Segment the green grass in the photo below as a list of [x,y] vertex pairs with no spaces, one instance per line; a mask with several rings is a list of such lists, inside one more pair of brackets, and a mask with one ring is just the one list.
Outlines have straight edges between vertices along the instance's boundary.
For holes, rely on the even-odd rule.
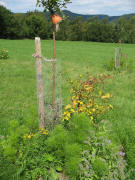
[[[8,50],[10,58],[7,60],[0,60],[0,134],[7,134],[8,128],[7,130],[9,120],[18,120],[30,126],[38,123],[37,100],[35,60],[32,56],[35,50],[34,44],[34,40],[0,40],[0,49],[4,48]],[[135,150],[134,146],[135,130],[135,85],[134,86],[135,78],[135,69],[134,71],[135,63],[135,52],[134,54],[135,45],[127,44],[122,44],[123,52],[128,53],[129,58],[129,62],[132,62],[133,70],[132,72],[126,72],[118,73],[108,72],[106,73],[110,73],[112,78],[106,81],[105,88],[106,91],[111,93],[113,96],[114,111],[108,114],[108,120],[112,122],[112,127],[114,131],[114,136],[118,142],[123,143],[124,147],[127,152],[127,157],[131,166],[135,166],[134,155]],[[102,43],[80,42],[68,42],[57,41],[56,43],[57,59],[60,59],[62,63],[62,89],[63,103],[64,105],[70,102],[69,88],[69,84],[67,82],[67,78],[75,79],[81,74],[85,78],[87,72],[92,76],[96,74],[102,73],[106,72],[105,66],[112,58],[114,55],[114,50],[119,44]],[[52,58],[52,49],[53,45],[52,41],[42,41],[42,52],[45,57]]]

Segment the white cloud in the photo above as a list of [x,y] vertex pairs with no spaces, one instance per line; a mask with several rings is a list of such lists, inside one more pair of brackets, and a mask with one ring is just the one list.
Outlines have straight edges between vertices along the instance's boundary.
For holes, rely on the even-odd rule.
[[118,1],[110,0],[73,0],[71,5],[68,6],[72,11],[85,14],[93,14],[94,11],[96,15],[97,14],[104,14],[115,15],[119,15],[121,14],[135,12],[135,0],[116,0]]
[[[134,13],[135,11],[135,0],[116,0],[118,1],[112,0],[71,0],[72,2],[72,3],[68,5],[68,10],[70,10],[77,13],[90,14],[102,14],[115,15],[119,15],[129,13]],[[0,0],[0,3],[6,3],[7,7],[13,11],[14,12],[25,12],[29,10],[33,10],[36,8],[36,4],[37,0]]]
[[0,0],[0,5],[5,6],[5,2],[1,1]]

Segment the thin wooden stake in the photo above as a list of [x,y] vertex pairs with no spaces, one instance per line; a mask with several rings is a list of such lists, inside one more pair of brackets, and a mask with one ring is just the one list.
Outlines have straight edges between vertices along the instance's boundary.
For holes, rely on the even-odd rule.
[[43,93],[43,89],[42,74],[42,68],[41,53],[41,47],[40,38],[38,37],[35,38],[36,55],[36,63],[37,83],[38,99],[38,109],[40,122],[39,124],[39,128],[44,128],[45,126],[45,117],[44,106]]
[[54,58],[53,67],[53,83],[52,96],[52,104],[53,110],[55,107],[55,85],[56,71],[56,61],[55,63],[56,59],[55,44],[55,32],[53,32],[53,60]]
[[55,27],[54,25],[53,38],[53,58],[54,60],[53,65],[52,69],[53,67],[53,77],[52,75],[53,82],[52,97],[52,105],[54,113],[54,124],[56,124],[56,114],[55,99],[55,85],[56,81],[55,83],[56,79],[56,55],[55,40]]
[[117,67],[117,48],[115,48],[115,56],[114,63],[116,69]]

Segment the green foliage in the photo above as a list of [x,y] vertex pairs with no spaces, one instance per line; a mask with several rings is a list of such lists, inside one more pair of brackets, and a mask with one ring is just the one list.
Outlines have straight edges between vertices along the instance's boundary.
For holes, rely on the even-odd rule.
[[9,58],[8,51],[4,49],[3,49],[1,50],[0,51],[0,59],[8,59]]
[[[35,68],[35,64],[31,55],[34,51],[34,43],[30,40],[4,40],[0,39],[0,48],[5,47],[10,53],[10,57],[11,61],[0,61],[0,93],[1,91],[0,100],[0,140],[3,135],[9,135],[8,129],[10,120],[19,121],[19,126],[26,124],[25,127],[32,128],[32,132],[36,132],[34,127],[38,127],[38,119],[37,106],[36,91]],[[134,157],[135,151],[134,144],[135,140],[134,121],[134,109],[135,105],[134,96],[135,87],[134,84],[135,78],[134,67],[133,72],[129,74],[124,73],[116,74],[110,73],[113,75],[106,82],[104,87],[106,92],[110,92],[113,96],[112,101],[114,108],[105,119],[108,119],[112,124],[113,133],[108,131],[112,138],[116,138],[118,144],[120,143],[124,147],[124,151],[126,154],[126,160],[128,164],[128,168],[131,173],[131,177],[125,179],[134,179],[135,175],[134,171],[135,163]],[[62,75],[63,79],[62,83],[63,105],[67,104],[71,102],[71,98],[69,93],[70,87],[66,80],[67,76],[73,79],[77,79],[81,72],[84,80],[87,71],[91,75],[104,72],[103,65],[107,63],[108,59],[111,59],[114,50],[117,46],[117,44],[82,42],[65,42],[57,41],[57,52],[60,59],[64,59],[62,62],[62,68],[63,70]],[[16,167],[14,163],[6,159],[3,153],[3,149],[0,144],[0,168],[1,180],[15,179],[8,175],[15,174],[18,167]],[[51,55],[52,41],[42,41],[42,46],[45,51],[43,54],[50,59]],[[123,48],[128,52],[129,59],[133,61],[133,68],[134,66],[134,53],[135,45],[123,44]],[[64,164],[57,166],[64,169]],[[22,129],[20,126],[18,132]],[[53,153],[52,156],[56,158]],[[52,167],[55,171],[57,169]],[[50,155],[50,152],[46,153]],[[27,133],[29,133],[29,129]]]
[[0,6],[0,38],[9,38],[13,39],[21,37],[20,36],[20,31],[21,27],[19,23],[18,24],[18,19],[16,19],[12,12],[4,7],[2,6]]
[[40,8],[42,5],[47,12],[47,10],[52,14],[53,14],[60,11],[60,9],[64,7],[65,8],[66,8],[66,4],[71,2],[69,1],[71,0],[37,0],[37,4]]
[[115,71],[119,72],[123,71],[132,72],[132,62],[131,62],[129,58],[128,60],[128,54],[126,54],[126,55],[121,53],[119,59],[117,59],[117,64],[118,64],[116,67],[116,63],[114,58],[113,58],[109,61],[107,65],[105,65],[105,68],[109,71]]
[[70,92],[72,97],[72,104],[68,104],[65,108],[65,110],[63,114],[63,121],[70,121],[70,119],[72,116],[72,114],[77,112],[80,113],[86,113],[89,117],[92,123],[95,124],[99,122],[101,117],[107,112],[113,109],[113,107],[110,103],[109,105],[109,101],[111,97],[110,93],[105,93],[103,89],[104,80],[110,78],[110,75],[106,74],[102,74],[94,77],[90,77],[89,74],[87,78],[84,82],[82,79],[82,75],[79,76],[81,77],[74,81],[70,80],[71,88]]
[[[116,20],[117,21],[109,22],[107,18],[101,19],[95,16],[84,21],[82,17],[75,17],[77,18],[68,17],[69,14],[65,12],[63,20],[60,24],[60,30],[57,32],[56,37],[57,40],[83,41],[106,42],[112,42],[117,43],[121,39],[123,43],[135,43],[135,34],[134,27],[135,29],[134,17],[122,17]],[[61,8],[66,6],[66,4],[72,2],[69,0],[37,0],[37,5],[42,7],[47,11],[45,14],[37,11],[32,12],[28,12],[25,14],[18,13],[16,15],[4,7],[0,5],[0,38],[8,38],[13,39],[28,38],[32,39],[34,37],[39,36],[43,39],[47,39],[52,38],[52,33],[50,30],[52,26],[51,22],[49,18],[48,10],[52,14],[59,12]]]
[[81,160],[81,155],[80,155],[83,148],[83,141],[85,140],[89,133],[89,130],[91,126],[89,120],[89,118],[84,114],[80,114],[82,115],[75,114],[77,115],[74,115],[71,122],[67,125],[66,124],[66,128],[62,125],[60,125],[54,128],[54,129],[46,141],[46,143],[48,147],[50,153],[53,152],[56,158],[60,160],[61,159],[62,159],[64,167],[65,167],[65,171],[71,178],[75,178],[78,176],[79,170],[79,164]]
[[[125,179],[125,175],[126,165],[124,158],[125,154],[126,153],[120,152],[120,146],[118,150],[118,146],[116,149],[116,145],[109,139],[106,137],[108,136],[105,130],[105,125],[100,124],[100,129],[98,129],[95,131],[90,131],[90,134],[87,140],[85,143],[87,146],[86,150],[82,152],[82,161],[80,164],[80,179],[86,179],[86,180],[90,178],[93,179],[102,179],[104,180],[116,178],[121,180]],[[103,130],[102,128],[103,125]]]
[[[2,140],[1,139],[0,145],[1,149],[0,150],[1,157],[0,162],[0,168],[1,166],[2,170],[0,173],[0,178],[2,179],[6,178],[8,179],[9,177],[13,179],[21,179],[21,178],[29,180],[31,179],[35,180],[41,176],[44,178],[50,177],[54,177],[56,173],[55,174],[56,170],[61,171],[62,169],[62,165],[61,160],[58,160],[54,155],[53,157],[53,153],[48,153],[48,148],[46,142],[48,131],[46,130],[41,130],[39,133],[38,130],[35,134],[31,132],[27,128],[23,126],[19,126],[19,124],[17,121],[13,121],[12,120],[10,129],[11,127],[10,135],[6,138]],[[5,164],[3,167],[3,163]]]
[[43,14],[36,12],[30,12],[29,14],[28,12],[26,16],[24,16],[23,20],[22,24],[23,22],[23,30],[24,36],[28,38],[32,38],[32,39],[39,36],[40,37],[43,39],[48,39],[50,35],[51,31],[49,30],[51,29],[49,24]]

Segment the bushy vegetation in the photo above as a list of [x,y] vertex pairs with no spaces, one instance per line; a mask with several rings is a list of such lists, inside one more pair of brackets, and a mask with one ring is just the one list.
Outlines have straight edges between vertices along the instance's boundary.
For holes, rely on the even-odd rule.
[[[87,83],[87,87],[80,91],[75,92],[82,96],[80,100],[72,109],[69,104],[65,108],[68,119],[65,118],[65,112],[62,124],[56,126],[51,132],[45,129],[40,129],[40,131],[20,125],[18,121],[10,121],[10,132],[8,136],[1,138],[0,143],[0,156],[1,154],[0,165],[1,170],[0,173],[0,178],[4,180],[8,179],[8,177],[15,179],[32,179],[34,180],[41,177],[45,179],[58,179],[58,175],[57,172],[62,172],[73,180],[81,180],[89,178],[102,179],[114,178],[125,179],[126,165],[123,158],[125,153],[120,151],[120,146],[117,146],[108,139],[109,135],[107,127],[104,121],[95,121],[95,119],[98,119],[100,113],[96,113],[93,115],[81,110],[80,104],[85,100],[86,91],[90,97],[91,96],[90,100],[93,100],[91,108],[91,112],[95,108],[94,112],[100,110],[97,108],[96,110],[97,104],[93,104],[98,96],[98,89],[101,85],[104,78],[99,77],[95,78],[90,78],[80,85],[81,89]],[[90,113],[89,102],[85,102],[86,108]],[[101,99],[108,99],[111,97],[105,96],[101,96]],[[105,102],[99,102],[100,104],[105,110],[104,106]],[[74,114],[71,116],[67,114],[72,111]],[[78,106],[77,110],[75,110],[75,106]],[[96,95],[92,96],[94,91]],[[71,89],[73,92],[76,90]],[[118,154],[121,153],[122,155]]]
[[9,58],[8,51],[4,49],[3,49],[1,50],[0,51],[0,59],[8,59]]
[[124,71],[128,72],[132,72],[133,68],[132,63],[129,59],[128,56],[128,54],[124,54],[121,52],[117,58],[115,57],[108,61],[108,62],[105,66],[105,68],[109,71],[115,71],[120,72]]
[[[70,91],[70,92],[72,96],[72,102],[71,106],[70,104],[65,107],[65,111],[63,116],[63,120],[68,120],[73,113],[76,112],[84,112],[89,116],[92,123],[95,124],[99,122],[100,120],[100,116],[106,112],[114,108],[113,107],[111,104],[108,104],[108,100],[112,97],[111,96],[109,93],[105,93],[102,91],[104,82],[105,79],[110,78],[110,76],[106,74],[103,74],[98,76],[92,77],[89,76],[88,80],[84,81],[82,81],[82,75],[80,75],[80,79],[79,79],[75,81],[70,81],[72,88]],[[102,90],[101,88],[102,86]]]
[[[97,95],[96,102],[102,102],[106,101],[106,106],[113,105],[113,109],[99,115],[98,118],[94,118],[94,125],[89,115],[85,112],[72,112],[70,119],[58,126],[52,131],[38,130],[38,118],[36,92],[35,63],[31,55],[34,51],[34,41],[28,40],[1,40],[0,47],[7,49],[10,53],[9,61],[0,61],[0,81],[1,87],[0,105],[1,109],[0,114],[0,133],[1,149],[0,158],[1,163],[0,179],[9,179],[9,174],[11,179],[17,179],[21,175],[22,179],[33,178],[46,175],[50,177],[50,180],[59,178],[57,172],[63,172],[74,179],[79,176],[83,179],[83,175],[88,176],[88,171],[93,172],[99,176],[98,168],[102,171],[102,175],[106,175],[103,172],[108,172],[108,164],[110,163],[117,167],[117,162],[123,162],[124,166],[120,166],[122,175],[124,170],[126,179],[135,179],[135,149],[134,142],[135,138],[134,125],[134,84],[135,78],[134,71],[131,73],[124,72],[120,73],[107,72],[107,77],[104,84],[99,84],[100,88],[94,91]],[[62,83],[63,103],[65,108],[70,104],[72,108],[64,111],[73,109],[73,102],[72,97],[77,95],[77,91],[69,93],[69,88],[74,89],[74,84],[78,84],[83,85],[83,82],[88,82],[86,72],[91,75],[90,78],[93,78],[93,74],[101,73],[106,70],[104,66],[112,56],[118,44],[114,44],[83,42],[65,42],[57,41],[57,53],[59,58],[63,59],[62,64],[62,75],[63,79]],[[123,44],[124,52],[128,53],[129,61],[134,63],[134,45]],[[91,156],[92,149],[87,155],[87,150],[91,149],[91,147],[95,147],[100,150],[96,152],[95,161],[92,166],[89,171],[86,163],[91,163]],[[45,50],[44,55],[49,58],[52,46],[52,41],[42,41],[42,46]],[[75,158],[70,160],[71,155],[69,153],[71,149],[75,149]],[[104,162],[107,158],[105,152],[111,150],[109,161]],[[89,127],[90,133],[84,123],[90,122]],[[67,82],[67,76],[74,81]],[[82,92],[86,93],[90,91],[81,91],[81,86],[78,93]],[[111,97],[107,99],[101,99],[102,96]],[[39,162],[44,162],[44,171],[42,170],[43,166]],[[102,86],[102,95],[98,94]],[[72,166],[75,170],[72,177]],[[74,134],[78,137],[73,141]],[[120,174],[118,169],[113,172]],[[83,133],[79,130],[83,126]],[[99,151],[104,153],[100,157]],[[85,100],[81,99],[82,102],[88,102]],[[65,145],[65,138],[68,143]],[[94,144],[93,140],[99,143]],[[77,111],[78,102],[75,109]],[[116,157],[118,161],[113,161]],[[91,142],[91,146],[87,142]],[[59,145],[63,143],[63,147]],[[81,164],[86,168],[82,168]],[[127,166],[126,165],[124,160],[126,160]],[[37,166],[41,168],[39,170]]]
[[[135,26],[135,17],[131,16],[130,18],[122,17],[120,18],[116,21],[110,22],[106,19],[99,20],[97,17],[90,18],[84,21],[82,17],[78,17],[74,19],[73,19],[66,17],[60,25],[60,29],[57,33],[56,38],[58,40],[81,41],[107,42],[114,42],[116,43],[121,39],[123,43],[135,43],[135,30],[134,32]],[[52,38],[52,34],[51,29],[52,25],[49,16],[50,16],[48,13],[44,14],[40,12],[34,11],[36,12],[29,12],[25,14],[14,14],[1,5],[0,8],[0,38],[6,38],[15,39],[28,38],[32,39],[37,36],[39,36],[43,39],[48,39]]]
[[125,156],[125,152],[120,151],[119,146],[118,146],[108,138],[108,134],[107,131],[111,132],[111,128],[110,131],[107,126],[108,126],[108,122],[104,121],[100,123],[98,129],[97,127],[97,131],[90,131],[90,134],[88,138],[85,142],[87,146],[86,150],[82,152],[82,160],[80,164],[81,174],[80,176],[82,180],[87,179],[85,180],[94,179],[101,179],[105,180],[110,179],[126,179],[127,177],[125,174],[126,161],[124,160]]

